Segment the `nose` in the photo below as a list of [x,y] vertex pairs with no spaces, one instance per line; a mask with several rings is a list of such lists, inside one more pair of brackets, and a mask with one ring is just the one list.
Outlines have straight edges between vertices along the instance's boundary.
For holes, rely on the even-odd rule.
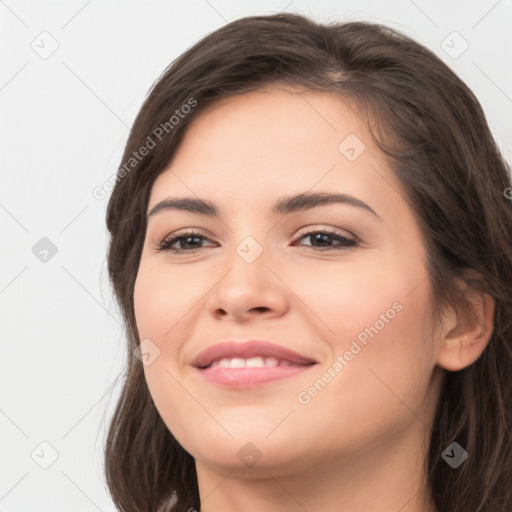
[[218,319],[229,321],[243,322],[251,319],[264,317],[269,319],[278,317],[286,313],[289,306],[289,301],[287,293],[288,289],[279,278],[275,269],[280,266],[270,261],[269,251],[264,250],[253,261],[245,255],[236,251],[227,258],[225,270],[222,276],[209,295],[207,306],[210,313]]

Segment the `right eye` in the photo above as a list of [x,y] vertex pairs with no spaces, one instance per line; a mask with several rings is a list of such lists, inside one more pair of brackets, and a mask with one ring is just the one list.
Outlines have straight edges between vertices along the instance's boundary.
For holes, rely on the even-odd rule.
[[[172,252],[176,254],[188,254],[193,252],[202,247],[194,247],[191,249],[180,248],[176,249],[171,247],[178,242],[182,244],[193,244],[203,240],[207,240],[211,241],[210,239],[199,233],[192,231],[187,231],[173,236],[170,238],[166,238],[159,243],[157,247],[157,251],[168,251]],[[184,240],[186,242],[181,242]]]

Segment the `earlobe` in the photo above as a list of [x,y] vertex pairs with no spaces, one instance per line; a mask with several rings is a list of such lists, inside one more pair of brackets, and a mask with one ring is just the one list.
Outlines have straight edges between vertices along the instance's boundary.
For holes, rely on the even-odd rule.
[[490,341],[494,327],[494,321],[495,301],[491,295],[467,286],[467,293],[471,293],[471,297],[467,297],[471,300],[472,312],[461,317],[455,314],[450,318],[454,319],[451,328],[439,341],[439,347],[436,361],[437,365],[449,371],[457,371],[469,366],[479,358]]

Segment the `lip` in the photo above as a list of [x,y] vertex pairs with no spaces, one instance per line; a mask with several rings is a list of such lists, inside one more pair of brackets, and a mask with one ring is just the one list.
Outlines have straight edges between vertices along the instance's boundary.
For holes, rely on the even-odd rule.
[[246,359],[253,357],[273,357],[278,359],[287,361],[296,365],[307,365],[318,362],[313,359],[293,351],[282,346],[265,341],[255,340],[249,340],[244,342],[226,341],[211,346],[199,353],[193,361],[192,365],[200,369],[204,369],[214,361],[224,358],[233,358],[237,357]]
[[[294,376],[307,371],[316,365],[317,361],[286,348],[269,342],[254,340],[250,340],[242,343],[232,341],[222,342],[209,347],[198,355],[192,364],[208,382],[222,387],[234,389],[249,389],[273,381]],[[238,357],[242,358],[259,357],[272,357],[292,363],[292,366],[232,368],[218,367],[213,368],[209,367],[212,362],[224,358],[231,358]]]

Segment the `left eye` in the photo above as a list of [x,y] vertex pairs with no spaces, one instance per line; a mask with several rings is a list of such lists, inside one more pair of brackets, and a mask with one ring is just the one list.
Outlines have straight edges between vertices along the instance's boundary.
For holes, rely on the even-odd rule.
[[[317,251],[354,248],[358,246],[358,241],[354,238],[349,238],[341,235],[333,231],[323,229],[319,230],[302,233],[298,240],[309,237],[311,242],[323,244],[329,243],[329,238],[340,243],[337,245],[322,245],[318,246],[310,244],[305,245]],[[186,254],[194,252],[202,247],[182,248],[173,248],[172,246],[178,243],[181,245],[191,245],[206,240],[211,241],[209,238],[196,232],[187,232],[161,241],[157,248],[158,251],[169,251],[178,254]]]
[[316,243],[322,243],[329,242],[329,238],[340,243],[338,245],[322,246],[315,246],[311,245],[312,248],[319,251],[326,250],[330,250],[354,248],[358,246],[358,239],[351,237],[346,237],[330,230],[324,229],[313,231],[302,234],[299,238],[299,240],[303,238],[308,238]]

